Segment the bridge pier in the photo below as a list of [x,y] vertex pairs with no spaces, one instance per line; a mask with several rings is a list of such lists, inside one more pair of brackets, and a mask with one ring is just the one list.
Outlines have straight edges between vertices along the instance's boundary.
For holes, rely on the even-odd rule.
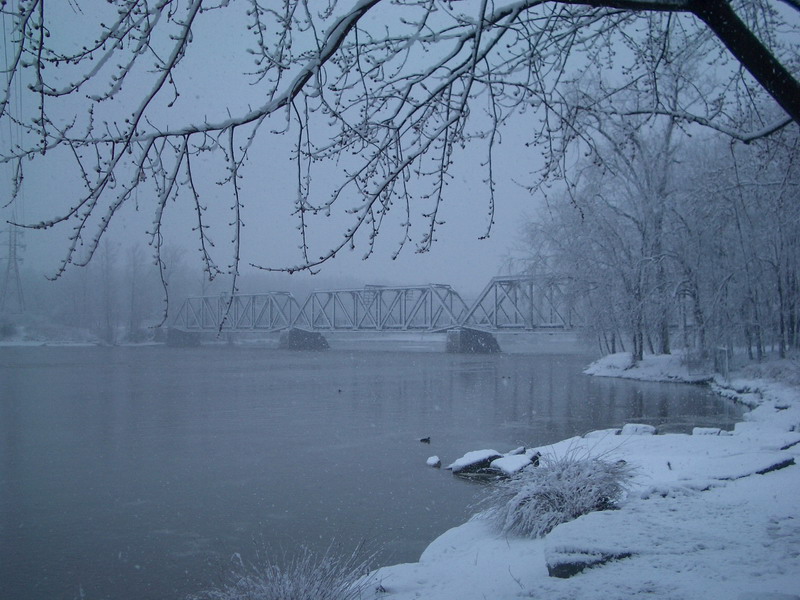
[[464,327],[452,329],[447,331],[446,353],[451,353],[484,354],[501,352],[500,347],[495,337],[491,333],[481,330]]
[[279,349],[290,350],[297,350],[301,351],[305,350],[316,351],[329,349],[329,345],[326,338],[319,332],[310,331],[298,328],[291,328],[281,332],[279,340]]
[[167,329],[166,341],[166,345],[172,347],[195,347],[200,346],[200,332],[186,331],[172,327]]

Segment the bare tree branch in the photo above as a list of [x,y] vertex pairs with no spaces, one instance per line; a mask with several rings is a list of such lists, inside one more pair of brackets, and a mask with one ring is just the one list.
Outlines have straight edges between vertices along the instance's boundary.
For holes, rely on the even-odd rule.
[[[73,39],[62,23],[67,15],[41,0],[18,0],[19,11],[1,7],[7,37],[6,82],[0,94],[0,119],[19,132],[18,141],[3,143],[0,160],[15,165],[17,186],[25,169],[55,163],[68,156],[84,192],[59,213],[27,226],[44,229],[69,223],[73,229],[57,277],[71,264],[86,264],[121,207],[131,202],[138,190],[149,190],[155,209],[150,241],[159,256],[165,202],[186,198],[197,216],[193,223],[206,273],[238,275],[244,219],[242,182],[262,138],[280,140],[287,131],[293,136],[292,160],[296,163],[292,213],[299,220],[300,261],[291,267],[259,266],[290,271],[315,269],[345,249],[361,248],[365,257],[373,252],[379,233],[397,217],[401,226],[394,255],[412,243],[420,253],[429,250],[440,231],[452,167],[463,147],[482,147],[489,236],[494,218],[497,148],[504,125],[524,121],[529,144],[544,149],[545,165],[534,176],[539,182],[565,176],[571,148],[593,144],[593,120],[610,113],[640,120],[668,118],[683,126],[698,125],[748,143],[800,122],[800,88],[790,67],[797,59],[796,48],[781,45],[782,36],[797,35],[797,25],[785,22],[770,4],[779,1],[797,9],[797,0],[638,0],[511,0],[504,4],[453,2],[445,0],[331,0],[322,7],[308,0],[210,2],[206,0],[113,0],[92,25],[97,33],[87,41]],[[231,45],[251,66],[240,68],[245,91],[230,91],[224,104],[205,100],[196,56],[217,23],[239,24],[246,37],[229,36]],[[319,251],[310,229],[315,217],[336,212],[349,220],[338,241]],[[225,182],[232,219],[226,223],[211,222],[206,209],[207,186]],[[216,260],[211,230],[230,232],[232,261]],[[335,165],[336,176],[323,185],[314,178],[321,165]],[[221,182],[209,183],[206,165],[226,170]],[[768,95],[790,116],[775,116]]]

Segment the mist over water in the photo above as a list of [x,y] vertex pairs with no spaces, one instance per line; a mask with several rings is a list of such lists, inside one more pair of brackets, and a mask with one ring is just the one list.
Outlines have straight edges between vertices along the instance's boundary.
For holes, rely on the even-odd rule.
[[[425,465],[427,456],[439,455],[445,466],[469,450],[491,447],[502,453],[520,445],[534,446],[630,421],[664,424],[669,430],[688,430],[694,425],[732,425],[742,412],[701,387],[591,378],[580,374],[590,358],[574,354],[511,354],[472,356],[428,352],[376,350],[294,353],[258,347],[214,346],[175,350],[151,345],[147,347],[0,348],[0,597],[21,600],[44,598],[180,598],[217,580],[236,551],[249,559],[265,547],[289,554],[303,546],[322,551],[334,542],[347,551],[363,539],[374,543],[382,563],[414,561],[431,540],[473,513],[482,488]],[[418,442],[430,435],[431,445]]]

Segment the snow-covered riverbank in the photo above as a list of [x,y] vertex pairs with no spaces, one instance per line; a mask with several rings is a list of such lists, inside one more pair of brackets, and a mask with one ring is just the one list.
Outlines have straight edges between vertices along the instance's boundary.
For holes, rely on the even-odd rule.
[[[800,599],[800,428],[800,366],[796,359],[749,367],[713,384],[717,390],[754,408],[732,432],[698,429],[691,435],[618,435],[616,431],[595,432],[535,450],[560,455],[570,452],[625,460],[636,468],[635,482],[620,510],[591,513],[556,528],[543,539],[510,538],[497,533],[486,520],[476,518],[443,534],[426,549],[418,562],[381,568],[374,576],[382,598],[402,600],[422,598],[432,600],[523,598],[572,599],[602,599],[627,598],[775,600]],[[674,381],[688,378],[677,360],[667,357],[653,357],[640,370],[626,369],[625,377]],[[567,561],[604,562],[566,579],[548,576],[548,567]],[[618,376],[625,359],[617,356],[604,359],[590,367],[593,375]]]

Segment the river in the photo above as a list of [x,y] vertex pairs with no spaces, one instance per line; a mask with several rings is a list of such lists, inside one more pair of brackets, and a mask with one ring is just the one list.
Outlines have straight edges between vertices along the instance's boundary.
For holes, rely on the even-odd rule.
[[414,561],[429,542],[473,513],[482,487],[425,465],[427,457],[438,454],[445,465],[472,449],[491,448],[504,452],[521,445],[541,445],[593,430],[635,421],[656,424],[669,431],[689,430],[693,425],[732,427],[742,411],[699,386],[647,383],[588,377],[580,373],[591,357],[578,353],[508,353],[478,357],[417,350],[357,349],[310,353],[236,345],[178,349],[162,347],[0,347],[0,597],[17,600],[179,598],[217,582],[234,552],[253,560],[259,551],[290,555],[303,545],[319,552],[332,544],[348,550],[362,539],[373,544],[380,564]]

